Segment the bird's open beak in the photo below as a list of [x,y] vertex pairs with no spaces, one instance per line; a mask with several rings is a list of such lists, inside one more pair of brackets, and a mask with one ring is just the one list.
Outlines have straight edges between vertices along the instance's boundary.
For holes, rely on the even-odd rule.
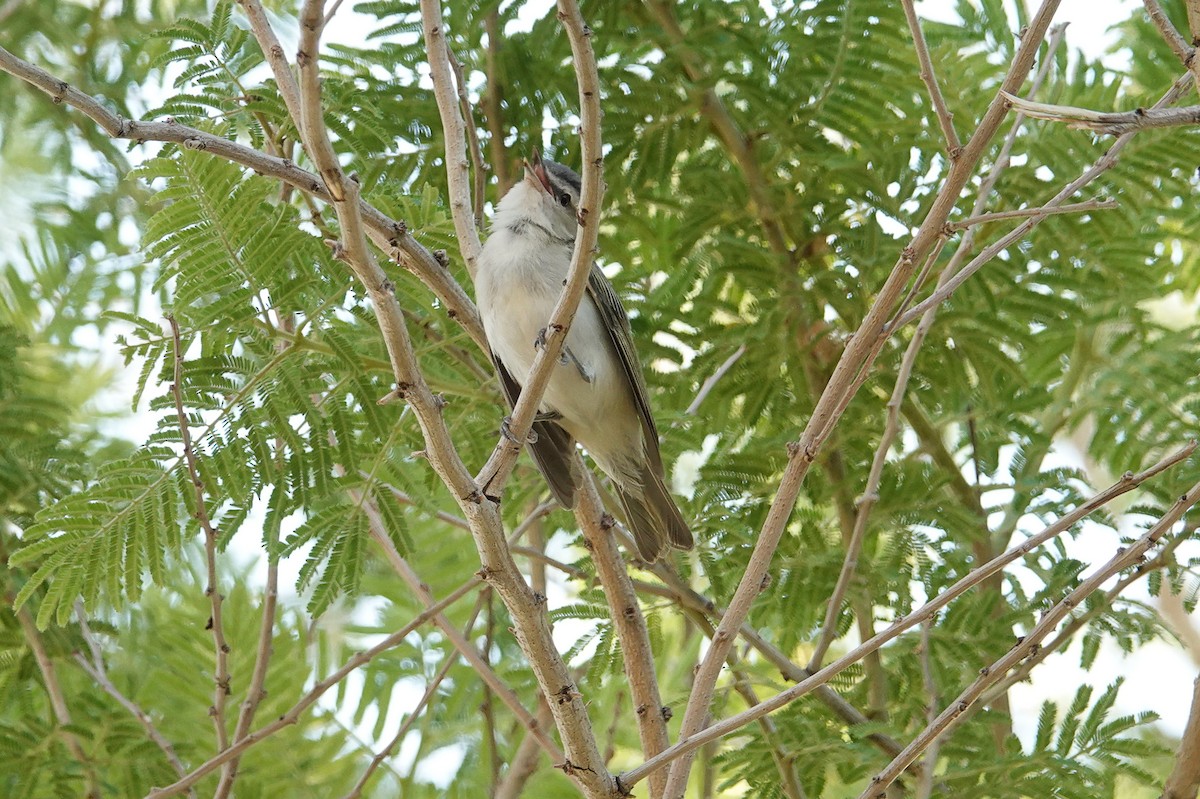
[[523,162],[525,170],[525,180],[536,188],[540,188],[548,194],[553,195],[553,191],[541,160],[540,153],[537,148],[533,149],[530,159]]

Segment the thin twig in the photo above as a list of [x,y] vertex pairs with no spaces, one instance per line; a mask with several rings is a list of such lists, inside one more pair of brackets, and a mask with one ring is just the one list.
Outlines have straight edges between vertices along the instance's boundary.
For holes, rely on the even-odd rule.
[[200,474],[193,446],[182,394],[183,356],[180,328],[174,314],[168,314],[167,319],[170,326],[173,348],[173,381],[171,387],[186,466],[193,489],[195,506],[193,512],[204,534],[207,585],[204,593],[209,597],[211,610],[207,625],[213,635],[215,664],[214,675],[214,697],[210,712],[215,729],[218,753],[225,750],[230,746],[225,721],[225,704],[231,692],[231,678],[228,668],[228,656],[230,648],[225,638],[221,611],[224,597],[219,591],[217,577],[216,553],[219,536],[208,513],[205,486]]
[[[563,753],[547,732],[525,708],[511,688],[503,682],[470,641],[442,613],[433,615],[434,623],[483,681],[501,700],[509,709],[517,720],[532,734],[547,753],[556,763],[564,760]],[[388,562],[413,593],[424,602],[431,601],[432,595],[428,586],[419,577],[405,558],[399,553],[387,532],[380,515],[372,500],[367,499],[362,502],[367,516],[372,537],[379,546]],[[486,580],[482,569],[472,582],[480,583]],[[358,494],[351,492],[357,502]]]
[[451,56],[446,38],[440,0],[421,0],[420,5],[424,38],[430,72],[442,126],[450,207],[460,251],[470,276],[475,279],[479,254],[482,248],[477,227],[478,222],[472,215],[471,190],[466,138],[451,68]]
[[152,790],[145,799],[165,799],[186,790],[214,771],[256,744],[289,726],[297,723],[301,715],[328,691],[338,685],[351,673],[384,652],[398,645],[410,634],[463,596],[476,589],[481,582],[477,578],[473,578],[457,588],[440,601],[432,604],[396,632],[388,636],[370,649],[357,653],[346,661],[343,666],[316,684],[287,711],[272,722],[251,733],[215,756],[172,785]]
[[1026,115],[1043,120],[1066,122],[1071,129],[1085,129],[1108,135],[1121,135],[1143,130],[1168,127],[1200,124],[1200,106],[1163,109],[1156,106],[1150,109],[1140,108],[1125,112],[1102,112],[1071,106],[1038,103],[1006,93],[1006,97],[1013,106]]
[[948,229],[954,231],[960,231],[971,227],[1006,219],[1023,218],[1034,216],[1044,216],[1112,209],[1119,208],[1119,203],[1114,199],[1102,199],[1066,204],[1055,207],[1038,207],[986,213],[950,223]]
[[[1195,86],[1200,92],[1200,60],[1195,58],[1195,49],[1191,47],[1170,21],[1158,0],[1142,0],[1150,18],[1162,37],[1180,61],[1192,73]],[[1188,11],[1189,27],[1195,28],[1195,21],[1200,14],[1194,7],[1196,5],[1194,0],[1188,0]],[[1193,29],[1193,40],[1196,33]]]
[[953,115],[948,109],[943,95],[940,89],[929,52],[915,8],[913,0],[902,0],[902,4],[910,31],[913,36],[914,46],[920,67],[920,78],[925,84],[945,140],[947,151],[950,158],[955,158],[961,149],[961,143],[953,126]]
[[[529,778],[536,771],[539,764],[541,750],[535,736],[527,731],[509,763],[509,768],[497,788],[493,799],[519,799]],[[545,700],[539,702],[536,718],[541,725],[546,726],[552,723],[552,718]]]
[[[161,750],[177,777],[184,777],[186,771],[176,752],[172,743],[165,738],[155,725],[150,715],[118,689],[109,676],[104,664],[102,651],[90,627],[81,605],[77,605],[76,612],[81,634],[88,646],[91,654],[90,659],[81,652],[76,652],[74,658],[81,668],[108,694],[130,713],[146,732],[148,738]],[[189,788],[188,795],[195,797],[195,791]]]
[[[932,631],[935,623],[932,618],[923,622],[921,631],[920,658],[923,682],[927,700],[927,718],[929,723],[933,723],[937,714],[936,709],[941,703],[933,672],[932,643]],[[928,799],[933,795],[934,779],[938,758],[938,745],[936,740],[929,748],[924,759],[915,799]]]
[[747,350],[746,344],[742,344],[704,381],[692,402],[684,412],[685,415],[694,415],[708,395],[718,382],[728,373]]
[[1120,549],[1114,557],[1043,615],[1037,624],[1006,653],[989,666],[980,669],[980,676],[888,765],[871,780],[870,786],[858,799],[872,799],[885,796],[886,787],[934,741],[951,730],[991,684],[997,682],[1012,668],[1036,649],[1044,638],[1052,632],[1062,619],[1110,578],[1138,562],[1200,498],[1200,483],[1197,483],[1179,498],[1162,518],[1131,546]]
[[[879,341],[890,333],[884,329],[916,267],[941,236],[941,229],[1006,114],[1006,102],[997,94],[958,159],[953,160],[943,184],[918,232],[902,253],[854,336],[850,339],[798,442],[788,445],[788,463],[744,573],[713,642],[698,671],[680,733],[681,740],[691,740],[702,729],[725,656],[757,595],[763,590],[772,558],[785,530],[806,475],[849,400],[858,374],[870,368],[879,348]],[[1012,92],[1024,82],[1060,0],[1045,0],[1025,31],[1012,64],[1000,88]],[[678,799],[684,794],[691,757],[682,757],[672,766],[667,799]]]
[[[377,753],[351,791],[343,799],[359,799],[371,777],[384,761],[395,753],[415,722],[435,695],[442,682],[458,659],[457,653],[447,654],[442,665],[427,686],[425,691],[389,743]],[[464,635],[469,635],[481,608],[484,593],[482,591],[464,629]]]
[[[84,772],[87,799],[100,799],[100,785],[94,768],[87,756],[77,735],[68,729],[61,729],[72,725],[72,719],[54,662],[46,649],[36,623],[26,604],[14,611],[24,638],[37,666],[62,738],[68,750]],[[9,607],[13,607],[13,598],[10,593],[7,597]]]
[[463,68],[452,49],[446,47],[450,65],[454,73],[456,89],[461,112],[465,121],[468,149],[471,160],[473,181],[472,208],[475,227],[477,232],[483,226],[486,179],[486,166],[483,157],[471,103],[469,99]]
[[806,679],[766,700],[756,707],[715,723],[690,736],[681,736],[677,743],[656,757],[625,773],[617,775],[621,784],[626,790],[655,770],[699,748],[709,741],[719,739],[807,694],[910,628],[933,616],[941,609],[973,587],[985,581],[1015,560],[1062,533],[1096,510],[1151,478],[1185,460],[1198,448],[1194,440],[1140,473],[1127,472],[1117,482],[1030,538],[967,574],[932,600]]

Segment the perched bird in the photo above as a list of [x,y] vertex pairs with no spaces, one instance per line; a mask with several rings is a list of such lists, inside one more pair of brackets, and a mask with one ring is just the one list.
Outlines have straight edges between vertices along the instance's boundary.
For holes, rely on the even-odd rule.
[[[593,263],[586,295],[580,305],[536,416],[529,450],[559,503],[573,508],[578,476],[571,471],[576,440],[612,480],[641,557],[651,563],[672,546],[686,550],[693,546],[693,537],[665,484],[657,432],[626,312],[603,272]],[[515,405],[538,348],[544,345],[545,329],[568,275],[576,232],[581,183],[579,175],[561,164],[541,159],[536,151],[525,165],[525,177],[508,191],[497,206],[490,235],[479,258],[476,282],[477,302],[500,381],[509,403]]]

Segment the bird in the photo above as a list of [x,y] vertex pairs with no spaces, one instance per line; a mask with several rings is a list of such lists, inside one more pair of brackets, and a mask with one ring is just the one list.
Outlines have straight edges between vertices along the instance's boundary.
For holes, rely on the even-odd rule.
[[[658,435],[626,311],[602,270],[593,262],[585,296],[581,302],[537,412],[529,442],[532,457],[560,505],[573,508],[580,477],[575,471],[577,441],[610,479],[623,508],[641,560],[651,564],[671,548],[692,549],[693,535],[666,485]],[[476,300],[501,387],[510,406],[515,406],[538,349],[544,346],[548,322],[568,277],[578,222],[581,179],[571,168],[544,158],[535,150],[524,163],[524,177],[506,192],[494,210],[491,231],[477,261]],[[509,437],[507,417],[500,430]]]

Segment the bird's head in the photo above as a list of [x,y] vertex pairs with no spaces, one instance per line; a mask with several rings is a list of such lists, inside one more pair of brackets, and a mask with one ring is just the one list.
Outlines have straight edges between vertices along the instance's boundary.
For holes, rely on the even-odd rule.
[[581,187],[581,177],[568,167],[540,157],[539,152],[535,149],[530,158],[524,162],[524,179],[512,187],[502,200],[497,209],[496,221],[501,224],[505,217],[528,218],[549,230],[557,238],[574,239],[578,223],[577,218]]

